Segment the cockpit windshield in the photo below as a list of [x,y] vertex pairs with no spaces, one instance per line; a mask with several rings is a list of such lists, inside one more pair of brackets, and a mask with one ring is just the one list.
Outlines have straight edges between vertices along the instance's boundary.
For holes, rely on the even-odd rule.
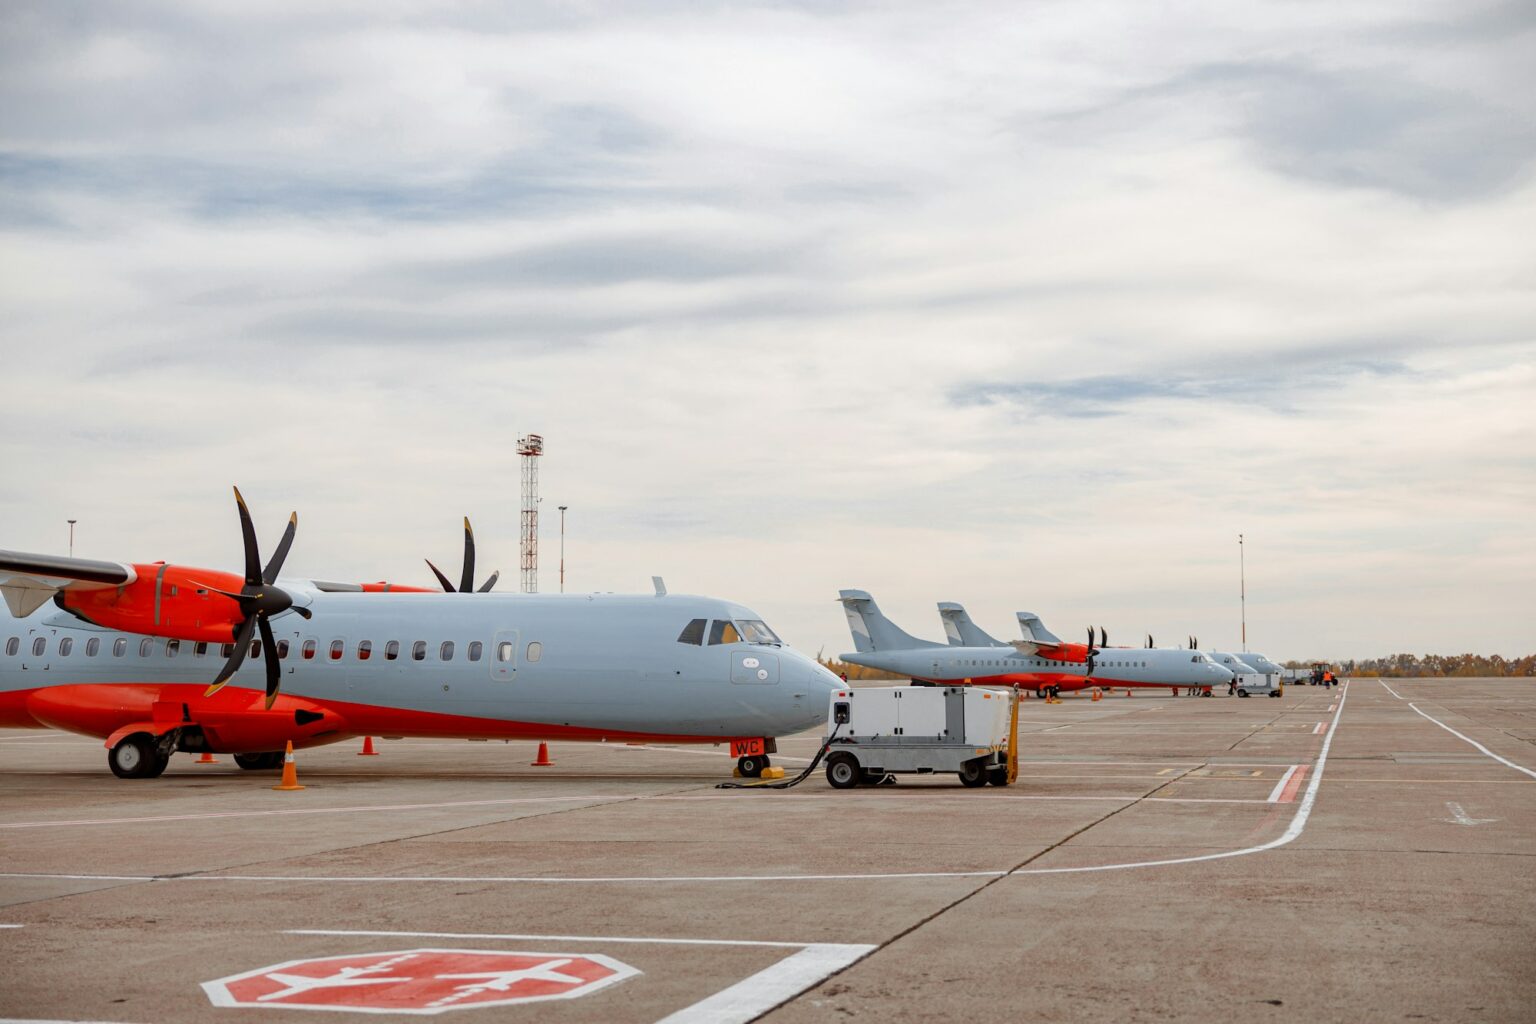
[[782,644],[780,639],[762,620],[735,620],[735,626],[744,642],[758,644]]

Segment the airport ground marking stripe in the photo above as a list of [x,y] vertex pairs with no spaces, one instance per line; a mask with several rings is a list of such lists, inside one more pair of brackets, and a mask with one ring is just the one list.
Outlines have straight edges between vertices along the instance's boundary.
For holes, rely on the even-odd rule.
[[1301,767],[1301,765],[1292,765],[1284,774],[1275,786],[1267,798],[1267,802],[1274,803],[1279,801],[1282,794],[1293,777]]
[[1409,707],[1418,714],[1475,747],[1488,756],[1535,779],[1536,772],[1515,763],[1493,752],[1481,744],[1419,709],[1415,703],[1410,703]]
[[767,875],[667,876],[340,876],[316,875],[121,875],[26,872],[0,872],[0,878],[88,881],[163,882],[336,883],[455,883],[576,884],[761,882],[889,880],[982,877],[1000,877],[1009,873],[1006,869],[969,871],[819,874]]
[[492,933],[438,932],[418,931],[334,929],[288,929],[280,934],[306,936],[399,937],[466,940],[533,941],[584,943],[621,943],[679,945],[756,947],[802,949],[819,943],[755,940],[693,939],[682,938]]
[[1264,852],[1288,844],[1301,835],[1310,816],[1323,776],[1328,753],[1340,722],[1348,694],[1347,682],[1341,691],[1338,708],[1329,731],[1318,754],[1315,772],[1290,824],[1282,835],[1266,843],[1241,849],[1188,857],[1094,866],[1074,866],[1055,868],[1021,868],[1010,872],[1010,877],[1081,873],[1188,864],[1224,859]]
[[1377,680],[1391,695],[1400,700],[1405,700],[1406,698],[1399,694],[1391,687],[1382,680]]
[[662,1018],[656,1024],[747,1024],[857,962],[877,949],[875,945],[844,945],[818,944],[810,946],[693,1005]]
[[1183,798],[1161,797],[1146,797],[1141,799],[1141,802],[1167,802],[1190,803],[1224,803],[1247,804],[1264,804],[1270,801],[1257,799],[1219,798]]
[[1322,734],[1327,726],[1327,722],[1322,721],[1318,722],[1313,730],[1313,735]]
[[570,796],[509,798],[405,804],[229,811],[172,815],[0,823],[0,829],[15,829],[63,826],[87,826],[228,818],[357,813],[463,807],[593,801],[626,802],[636,799],[635,795],[611,794],[583,794]]

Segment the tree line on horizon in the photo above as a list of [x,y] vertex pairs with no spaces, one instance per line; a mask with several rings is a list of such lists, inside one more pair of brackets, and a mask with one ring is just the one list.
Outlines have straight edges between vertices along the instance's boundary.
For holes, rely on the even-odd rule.
[[[1418,655],[1400,653],[1381,658],[1345,661],[1332,664],[1344,676],[1398,678],[1511,677],[1536,677],[1536,654],[1510,659],[1497,655]],[[1309,668],[1314,662],[1293,660],[1282,663],[1288,668]]]
[[[1499,655],[1417,655],[1402,653],[1382,658],[1337,662],[1324,662],[1345,676],[1393,678],[1518,677],[1536,677],[1536,654],[1508,660]],[[818,662],[831,671],[850,680],[896,680],[908,677],[884,670],[842,662],[834,658],[817,658]],[[1308,669],[1317,662],[1290,660],[1283,663],[1286,668]]]

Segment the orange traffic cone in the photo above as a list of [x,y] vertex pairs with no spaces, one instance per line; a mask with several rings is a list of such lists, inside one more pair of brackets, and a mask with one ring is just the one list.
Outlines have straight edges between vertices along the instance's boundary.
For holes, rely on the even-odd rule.
[[541,742],[539,745],[536,760],[529,766],[553,766],[554,763],[549,754],[547,743]]
[[198,764],[216,764],[220,763],[217,758],[215,758],[211,752],[206,752],[206,750],[195,763]]
[[1100,689],[1096,687],[1093,691],[1091,700],[1096,702],[1101,700],[1102,694]]
[[283,762],[282,775],[280,784],[272,789],[279,791],[297,791],[306,788],[297,782],[295,761],[293,751],[293,745],[290,739],[286,745]]
[[365,736],[363,748],[356,756],[378,756],[378,752],[374,748],[371,736]]

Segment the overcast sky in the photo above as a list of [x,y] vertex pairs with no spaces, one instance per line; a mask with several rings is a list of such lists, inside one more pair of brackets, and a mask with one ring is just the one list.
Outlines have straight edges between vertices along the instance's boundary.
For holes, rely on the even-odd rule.
[[558,589],[558,504],[568,504],[568,589],[648,591],[650,580],[748,603],[800,649],[849,650],[837,589],[864,587],[909,631],[941,640],[935,601],[960,600],[996,636],[1017,637],[1014,611],[1028,608],[1069,639],[1094,622],[1115,641],[1240,647],[1238,533],[1246,534],[1248,646],[1278,657],[1536,651],[1536,15],[1528,3],[1285,3],[415,4],[7,3],[0,35],[0,548],[63,552],[75,516],[78,556],[236,567],[241,551],[229,485],[241,485],[269,549],[292,508],[302,519],[288,571],[325,578],[430,583],[422,558],[457,567],[462,514],[474,518],[484,566],[518,586],[518,434],[544,434],[542,590]]

